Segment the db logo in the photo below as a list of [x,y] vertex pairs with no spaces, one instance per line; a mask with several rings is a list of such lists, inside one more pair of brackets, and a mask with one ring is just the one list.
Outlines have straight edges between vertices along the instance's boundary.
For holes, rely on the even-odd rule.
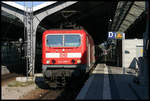
[[60,57],[67,57],[67,53],[60,53]]

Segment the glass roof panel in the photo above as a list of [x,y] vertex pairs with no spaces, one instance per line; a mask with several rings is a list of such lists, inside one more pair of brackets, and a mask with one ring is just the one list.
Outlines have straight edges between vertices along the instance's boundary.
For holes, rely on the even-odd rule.
[[33,3],[33,7],[37,6],[41,4],[45,3],[45,1],[32,1],[34,2],[30,1],[16,1],[14,2],[23,6],[32,7],[32,3]]

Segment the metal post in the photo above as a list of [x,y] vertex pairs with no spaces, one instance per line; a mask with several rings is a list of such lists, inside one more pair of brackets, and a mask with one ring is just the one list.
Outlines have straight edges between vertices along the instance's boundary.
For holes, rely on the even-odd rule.
[[124,46],[125,38],[125,34],[123,34],[122,43],[122,64],[123,74],[127,73],[126,72],[126,69],[124,65],[124,60],[125,62],[124,58],[125,60],[124,53]]
[[149,72],[148,57],[148,50],[149,52],[147,45],[148,45],[149,37],[149,16],[148,11],[149,13],[148,5],[149,7],[148,2],[149,1],[145,1],[145,7],[147,15],[146,24],[146,29],[144,33],[143,34],[143,45],[144,43],[143,50],[143,60],[141,64],[142,64],[140,68],[143,68],[142,70],[140,69],[139,73],[141,74],[139,74],[137,80],[138,78],[138,83],[139,81],[141,85],[145,86],[149,86]]
[[148,15],[149,11],[149,7],[148,9],[149,4],[148,1],[145,1],[145,5],[146,9],[145,7],[147,15],[147,18],[146,23],[147,21],[146,26],[146,30],[144,34],[143,35],[144,40],[143,38],[144,47],[143,54],[144,61],[143,66],[144,64],[143,68],[144,66],[143,77],[144,75],[143,80],[143,81],[140,82],[144,84],[144,85],[148,85],[149,75],[148,74],[149,70],[148,61],[148,51],[147,44],[149,43],[147,43],[149,39],[149,13]]
[[27,47],[26,52],[26,56],[27,70],[27,79],[29,75],[33,76],[34,75],[33,60],[33,51],[32,53],[33,49],[33,46],[32,48],[33,44],[33,40],[32,42],[33,38],[33,1],[32,3],[32,7],[27,7],[28,5],[27,6],[25,1],[25,16],[24,14],[25,18],[24,16],[25,21],[24,19],[26,33],[24,34],[28,35],[26,37],[26,42],[27,46],[25,47]]

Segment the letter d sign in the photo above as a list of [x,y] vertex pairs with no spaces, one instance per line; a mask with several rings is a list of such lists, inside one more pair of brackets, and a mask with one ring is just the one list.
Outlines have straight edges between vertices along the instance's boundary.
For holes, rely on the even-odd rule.
[[115,33],[112,32],[108,32],[108,38],[111,39],[115,39]]

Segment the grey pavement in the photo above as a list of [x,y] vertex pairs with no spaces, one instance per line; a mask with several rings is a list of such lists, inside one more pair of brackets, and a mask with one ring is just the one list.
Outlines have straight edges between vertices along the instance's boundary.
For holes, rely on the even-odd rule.
[[10,72],[7,68],[7,66],[1,66],[1,75],[9,74]]
[[[78,101],[78,99],[85,100],[103,100],[107,99],[116,100],[137,100],[142,99],[147,100],[149,99],[148,92],[148,87],[144,86],[141,85],[141,86],[134,83],[133,82],[133,78],[134,80],[135,76],[134,72],[129,74],[128,73],[124,74],[123,73],[121,68],[119,67],[105,66],[108,68],[108,72],[106,72],[104,64],[98,64],[93,73],[90,77],[89,79],[85,84],[85,85],[89,85],[83,87],[80,92],[76,98]],[[104,96],[105,93],[105,98]],[[109,79],[106,79],[107,78]]]

